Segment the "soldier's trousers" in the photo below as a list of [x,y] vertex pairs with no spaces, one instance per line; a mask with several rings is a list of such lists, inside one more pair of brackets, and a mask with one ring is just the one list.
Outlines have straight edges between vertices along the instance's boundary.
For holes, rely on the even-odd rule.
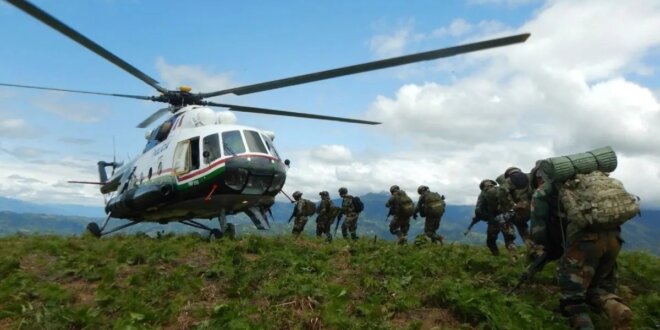
[[425,219],[424,233],[428,237],[434,242],[438,241],[442,241],[442,236],[439,235],[435,232],[439,229],[441,218],[441,216],[439,216],[427,215]]
[[513,217],[512,221],[516,228],[518,232],[518,233],[523,241],[526,242],[530,239],[529,227],[528,223],[529,221],[529,217],[525,218],[521,218],[516,215],[516,216]]
[[389,225],[389,229],[391,234],[396,235],[399,239],[399,243],[403,243],[405,240],[410,227],[410,217],[401,217],[394,215]]
[[349,214],[344,221],[341,226],[342,234],[345,239],[348,239],[350,234],[351,239],[357,239],[358,237],[356,233],[357,228],[358,214],[353,215]]
[[320,237],[325,234],[326,237],[328,241],[332,241],[332,236],[330,232],[331,226],[332,224],[329,218],[328,220],[327,217],[319,216],[317,219],[316,237]]
[[514,242],[515,240],[515,234],[512,224],[507,222],[504,226],[500,226],[497,222],[493,221],[489,221],[487,228],[487,238],[486,243],[488,247],[493,255],[499,255],[499,250],[497,246],[497,239],[500,231],[504,237],[505,242],[505,246],[510,250],[515,248]]
[[598,309],[603,310],[607,301],[612,299],[621,302],[621,298],[617,296],[616,259],[621,248],[620,230],[616,229],[594,233],[584,233],[569,243],[567,249],[558,263],[557,270],[557,277],[561,292],[560,306],[563,315],[570,318],[572,323],[590,324],[588,303]]
[[306,218],[308,217],[296,217],[294,220],[294,225],[291,233],[297,236],[298,235],[303,231],[308,219]]

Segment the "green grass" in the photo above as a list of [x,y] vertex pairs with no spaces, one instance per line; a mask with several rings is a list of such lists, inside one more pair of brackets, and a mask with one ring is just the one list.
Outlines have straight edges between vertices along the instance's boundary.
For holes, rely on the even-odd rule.
[[[330,244],[311,238],[247,236],[235,241],[225,240],[206,242],[194,235],[167,235],[159,239],[136,235],[105,238],[45,236],[16,236],[0,238],[0,328],[45,329],[149,328],[246,329],[392,329],[464,328],[495,329],[566,329],[566,321],[557,313],[558,293],[554,281],[554,263],[548,266],[515,294],[507,296],[506,291],[515,284],[525,265],[523,261],[512,263],[505,257],[492,257],[485,248],[460,245],[437,246],[426,244],[399,246],[383,241],[362,240],[352,244],[340,239]],[[620,256],[619,272],[622,295],[635,311],[635,328],[655,329],[660,323],[660,258],[644,253],[625,253]],[[598,327],[609,327],[608,319],[594,314]]]

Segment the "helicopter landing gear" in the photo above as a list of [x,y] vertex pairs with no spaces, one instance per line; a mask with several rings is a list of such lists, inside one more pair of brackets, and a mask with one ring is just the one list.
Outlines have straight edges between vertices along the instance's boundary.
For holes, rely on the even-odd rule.
[[227,223],[226,217],[226,213],[224,209],[221,209],[218,218],[220,230],[221,231],[223,235],[227,235],[229,239],[234,239],[236,234],[235,227],[232,223]]
[[88,232],[90,232],[94,237],[99,238],[102,236],[102,231],[96,222],[92,222],[88,224],[86,228]]
[[234,240],[236,235],[236,232],[234,224],[230,223],[228,223],[225,228],[224,233],[229,239]]
[[218,239],[222,238],[223,234],[219,229],[215,228],[214,228],[210,230],[209,240],[210,239]]

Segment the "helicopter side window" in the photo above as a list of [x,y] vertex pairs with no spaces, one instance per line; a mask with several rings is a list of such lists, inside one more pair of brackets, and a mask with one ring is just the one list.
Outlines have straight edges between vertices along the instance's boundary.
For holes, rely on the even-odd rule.
[[236,130],[234,131],[227,131],[222,133],[223,151],[224,155],[234,155],[247,152],[244,144],[240,131]]
[[268,153],[265,146],[260,137],[258,132],[249,130],[245,130],[244,133],[248,148],[251,152],[261,153],[268,154]]
[[270,154],[278,159],[280,159],[279,155],[276,150],[271,140],[266,136],[262,134],[262,137],[265,142],[269,152],[270,152]]
[[210,135],[206,136],[203,140],[203,153],[202,153],[205,164],[209,164],[214,160],[221,156],[219,140],[219,137],[217,133]]

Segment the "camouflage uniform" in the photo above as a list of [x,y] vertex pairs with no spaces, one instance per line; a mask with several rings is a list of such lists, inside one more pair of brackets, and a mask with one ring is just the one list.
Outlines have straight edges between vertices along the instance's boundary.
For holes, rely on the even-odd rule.
[[317,211],[318,215],[316,221],[317,226],[316,231],[316,236],[320,237],[325,234],[328,242],[332,241],[332,236],[330,230],[332,223],[334,219],[333,214],[333,209],[335,209],[334,203],[332,201],[328,196],[322,196],[321,202],[319,204]]
[[402,207],[401,202],[403,196],[407,196],[405,192],[401,190],[396,190],[398,191],[393,192],[392,195],[385,205],[386,207],[390,208],[390,214],[392,214],[392,219],[390,222],[389,227],[390,233],[398,237],[398,243],[401,244],[405,243],[407,240],[407,234],[409,230],[410,226],[410,221],[411,215],[404,217],[398,214],[401,207]]
[[345,215],[345,219],[341,226],[342,236],[346,239],[348,239],[350,231],[350,237],[354,240],[359,239],[356,233],[357,227],[357,223],[359,214],[354,210],[353,203],[353,196],[346,194],[340,197],[342,198],[341,214]]
[[[517,229],[518,233],[526,244],[529,240],[529,225],[531,204],[532,190],[528,183],[524,188],[518,188],[513,184],[510,176],[504,175],[502,178],[501,186],[507,189],[514,204],[513,208],[514,214],[511,222]],[[529,174],[522,173],[519,169],[515,168],[516,171],[527,177],[527,181],[532,182]],[[508,172],[513,168],[511,168],[506,170]],[[498,176],[498,183],[500,180]]]
[[425,221],[424,232],[426,236],[430,238],[434,242],[438,242],[442,244],[443,240],[442,236],[435,232],[439,229],[441,218],[443,214],[430,214],[425,211],[426,202],[427,196],[432,193],[427,187],[421,194],[418,200],[413,217],[416,219],[418,214],[425,217]]
[[498,222],[498,216],[502,216],[512,208],[513,204],[508,198],[508,194],[504,195],[502,189],[493,185],[485,187],[479,194],[477,204],[475,208],[475,214],[480,218],[487,221],[487,238],[486,243],[488,247],[493,255],[499,255],[499,250],[497,246],[497,238],[500,232],[503,234],[506,248],[512,256],[515,254],[515,233],[512,225],[510,221]]
[[307,216],[304,216],[304,205],[305,203],[303,199],[300,199],[295,201],[294,207],[294,211],[292,215],[294,217],[294,225],[292,229],[292,235],[299,236],[303,231],[308,219]]
[[[539,187],[533,193],[531,213],[532,225],[531,236],[535,243],[543,246],[544,250],[552,255],[551,259],[560,257],[557,267],[557,280],[561,290],[560,307],[562,314],[568,318],[572,327],[580,329],[594,329],[589,313],[589,305],[607,313],[616,329],[629,329],[632,317],[632,313],[617,294],[616,259],[621,248],[620,228],[597,231],[587,229],[579,230],[572,224],[561,218],[561,211],[556,187],[546,181],[543,173],[535,170],[538,181],[534,185]],[[565,238],[565,244],[561,241]]]

